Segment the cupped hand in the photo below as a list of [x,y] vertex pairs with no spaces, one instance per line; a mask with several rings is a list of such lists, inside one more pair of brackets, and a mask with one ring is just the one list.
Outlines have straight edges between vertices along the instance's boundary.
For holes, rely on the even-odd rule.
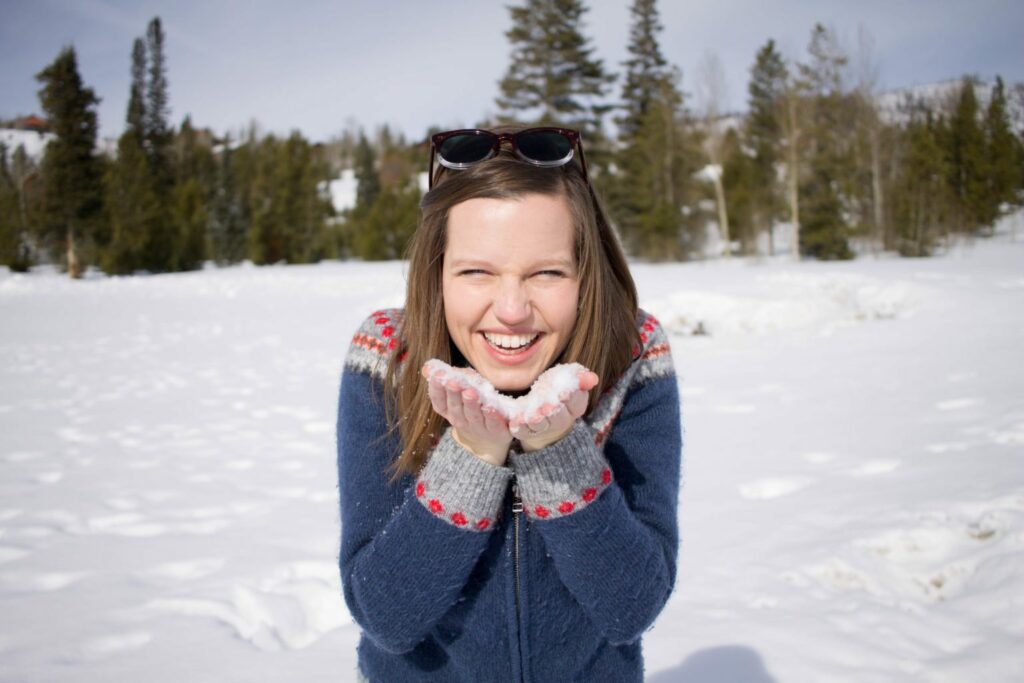
[[[528,452],[538,450],[554,443],[565,437],[572,429],[575,421],[585,413],[588,403],[590,390],[598,384],[599,377],[591,371],[585,369],[578,372],[578,388],[560,392],[557,397],[557,401],[545,403],[521,417],[515,418],[509,423],[510,432],[520,443],[524,451]],[[542,391],[545,380],[545,373],[539,377],[534,389]]]
[[430,372],[425,365],[421,372],[428,383],[428,393],[433,409],[450,423],[453,429],[453,437],[465,448],[481,459],[498,466],[504,466],[512,439],[507,419],[494,407],[482,404],[478,390],[471,385],[470,378],[477,374],[472,369],[462,369],[445,379],[443,371]]

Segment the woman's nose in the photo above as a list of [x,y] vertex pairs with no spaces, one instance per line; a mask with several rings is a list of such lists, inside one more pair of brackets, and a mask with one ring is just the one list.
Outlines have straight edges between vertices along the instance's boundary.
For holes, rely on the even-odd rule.
[[494,304],[495,314],[499,321],[507,325],[519,324],[529,316],[531,307],[529,294],[524,283],[518,281],[512,282],[508,281],[502,282],[496,296]]

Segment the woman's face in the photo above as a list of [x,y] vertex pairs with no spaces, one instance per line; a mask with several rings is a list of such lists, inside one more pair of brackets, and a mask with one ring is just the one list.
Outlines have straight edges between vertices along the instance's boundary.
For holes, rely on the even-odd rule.
[[449,211],[443,269],[443,295],[447,327],[452,340],[471,365],[500,391],[524,390],[557,359],[568,343],[576,319],[579,285],[573,246],[573,221],[565,197],[530,193],[514,200],[479,198],[459,203]]

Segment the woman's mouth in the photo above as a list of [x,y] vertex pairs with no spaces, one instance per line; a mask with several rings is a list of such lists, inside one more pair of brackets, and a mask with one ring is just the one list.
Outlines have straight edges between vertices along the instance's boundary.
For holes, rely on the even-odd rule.
[[524,352],[532,347],[542,335],[540,333],[524,334],[514,334],[510,335],[487,332],[483,332],[482,334],[491,350],[497,353],[507,355],[516,355]]

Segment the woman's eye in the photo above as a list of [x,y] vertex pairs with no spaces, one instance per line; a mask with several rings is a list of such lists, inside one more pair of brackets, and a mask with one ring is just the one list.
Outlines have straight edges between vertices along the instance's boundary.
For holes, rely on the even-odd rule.
[[537,275],[547,277],[560,278],[565,277],[565,272],[558,270],[544,270],[538,272]]
[[470,276],[486,274],[486,271],[479,269],[466,269],[459,272],[459,275]]

